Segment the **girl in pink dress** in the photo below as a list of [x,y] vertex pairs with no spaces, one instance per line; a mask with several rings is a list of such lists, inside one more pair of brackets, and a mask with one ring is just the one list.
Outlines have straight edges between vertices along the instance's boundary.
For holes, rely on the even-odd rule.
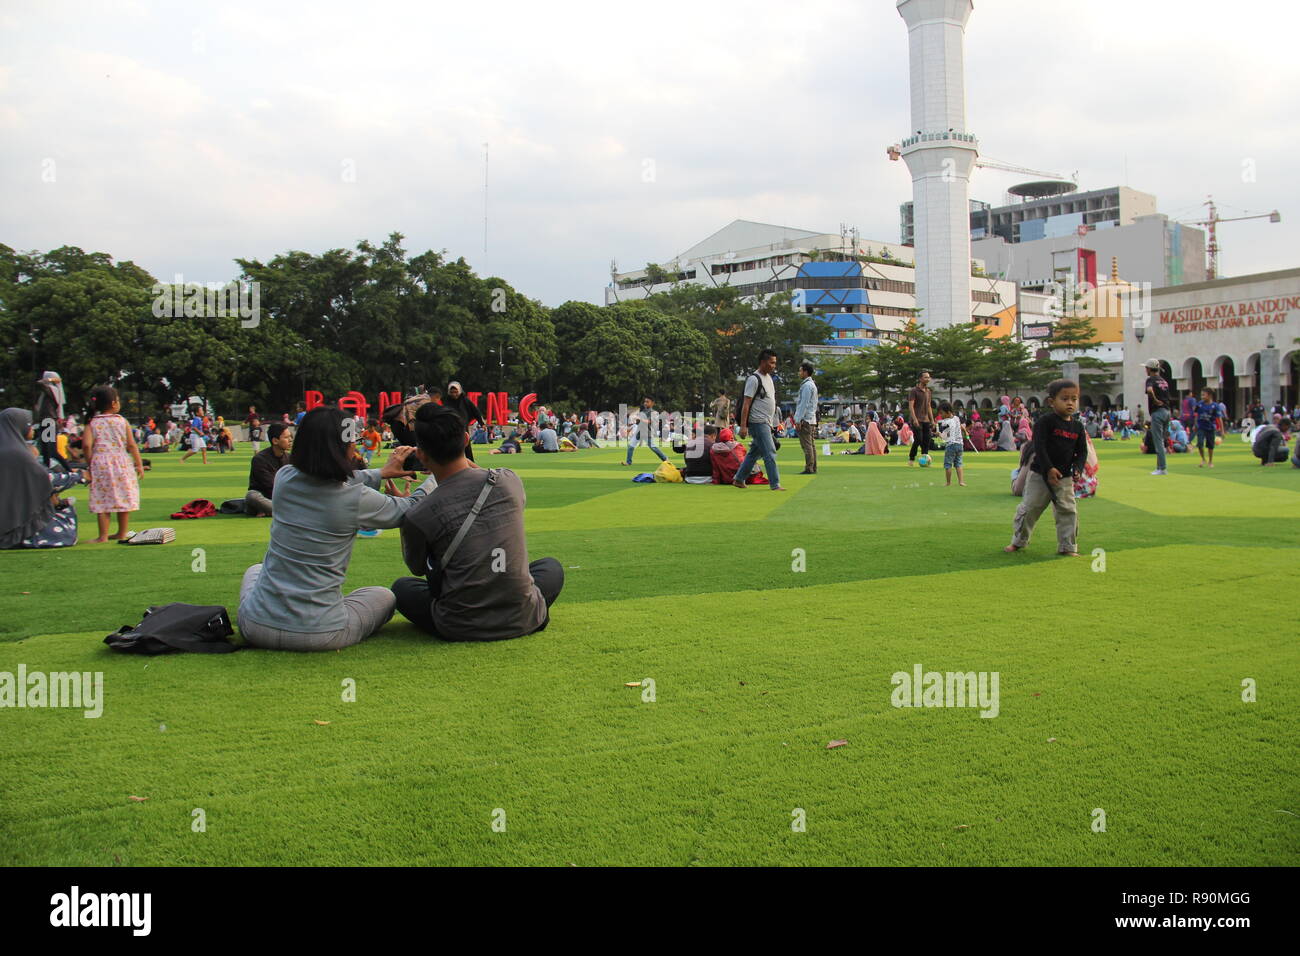
[[[127,422],[120,414],[120,399],[116,389],[102,385],[91,392],[91,418],[86,423],[83,440],[90,482],[89,509],[97,516],[99,536],[93,543],[124,539],[127,533],[130,513],[139,509],[139,494],[138,479],[143,475],[143,466],[137,445]],[[110,514],[117,514],[117,535],[109,535]]]

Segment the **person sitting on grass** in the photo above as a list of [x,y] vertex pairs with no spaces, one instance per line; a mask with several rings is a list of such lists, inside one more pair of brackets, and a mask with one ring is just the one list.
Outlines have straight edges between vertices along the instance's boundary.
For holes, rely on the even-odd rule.
[[1181,420],[1175,419],[1170,422],[1169,449],[1175,453],[1187,453],[1190,448],[1190,437]]
[[277,471],[274,484],[275,514],[265,559],[246,570],[240,589],[238,627],[248,644],[267,649],[306,651],[336,650],[359,643],[380,629],[393,616],[397,599],[387,587],[361,587],[344,597],[342,588],[358,530],[397,527],[403,516],[437,486],[431,477],[406,497],[391,497],[377,490],[383,479],[415,477],[402,466],[414,447],[398,446],[381,469],[354,471],[349,458],[349,445],[343,441],[344,417],[335,406],[319,406],[304,414],[297,427],[289,462]]
[[560,451],[559,440],[555,429],[549,423],[540,431],[537,439],[532,446],[532,451],[540,453],[556,453]]
[[31,413],[23,408],[9,408],[0,413],[0,480],[5,492],[0,498],[0,549],[65,547],[75,545],[77,538],[77,516],[74,504],[59,497],[59,493],[87,480],[83,471],[52,470],[42,463],[27,442],[34,434]]
[[289,462],[293,439],[292,431],[288,425],[278,422],[267,426],[266,432],[269,438],[269,447],[257,453],[251,461],[248,488],[245,498],[245,513],[250,516],[271,516],[273,512],[272,496],[276,474],[282,466]]
[[719,429],[717,439],[710,448],[710,459],[713,484],[731,484],[737,472],[745,457],[744,445],[734,439],[734,431],[730,428]]
[[392,587],[400,613],[422,630],[445,641],[492,641],[516,638],[544,630],[550,621],[549,611],[565,584],[563,566],[553,557],[529,561],[524,528],[525,492],[520,478],[508,468],[484,470],[464,456],[470,440],[465,420],[454,409],[430,404],[419,409],[415,421],[419,457],[437,481],[437,488],[405,515],[401,523],[402,557],[414,576],[397,579]]
[[1083,427],[1074,415],[1079,401],[1079,385],[1070,379],[1060,379],[1048,384],[1047,395],[1049,410],[1040,415],[1033,428],[1031,472],[1024,487],[1023,498],[1014,516],[1012,541],[1003,551],[1013,552],[1027,548],[1036,521],[1050,502],[1055,516],[1059,555],[1077,556],[1077,512],[1072,477],[1082,473],[1086,464],[1088,447]]
[[1251,450],[1262,466],[1269,466],[1287,461],[1289,456],[1287,445],[1293,423],[1289,416],[1282,416],[1277,425],[1266,425],[1258,430],[1253,439]]
[[685,457],[682,471],[684,483],[708,484],[713,482],[713,464],[711,451],[718,438],[719,428],[713,424],[705,424],[701,437],[687,441],[684,450]]

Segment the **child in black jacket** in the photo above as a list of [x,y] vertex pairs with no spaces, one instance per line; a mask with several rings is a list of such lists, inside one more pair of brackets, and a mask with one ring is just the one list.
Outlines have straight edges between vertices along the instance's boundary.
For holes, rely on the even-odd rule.
[[1073,489],[1073,476],[1081,473],[1087,459],[1087,442],[1083,425],[1075,416],[1079,401],[1079,385],[1072,380],[1060,379],[1048,385],[1048,410],[1041,414],[1033,428],[1033,462],[1022,500],[1013,519],[1013,538],[1004,551],[1009,553],[1023,549],[1028,545],[1035,523],[1050,502],[1054,510],[1059,554],[1077,556],[1077,512]]

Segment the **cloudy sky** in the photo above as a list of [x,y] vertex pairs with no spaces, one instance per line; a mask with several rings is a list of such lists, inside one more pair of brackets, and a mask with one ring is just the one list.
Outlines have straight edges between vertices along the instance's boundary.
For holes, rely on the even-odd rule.
[[[23,251],[71,244],[136,262],[160,278],[204,282],[231,279],[236,256],[266,258],[291,248],[319,252],[402,231],[408,250],[444,249],[550,305],[573,298],[601,301],[612,258],[625,270],[670,258],[737,217],[830,232],[856,224],[864,238],[898,241],[898,205],[911,197],[906,167],[887,160],[884,147],[908,133],[907,41],[893,0],[605,3],[421,2],[43,2],[0,6],[0,241]],[[1224,216],[1281,209],[1283,223],[1245,222],[1221,226],[1221,272],[1229,275],[1300,266],[1299,60],[1291,53],[1300,7],[1292,2],[1171,0],[978,0],[966,34],[968,123],[989,158],[1078,177],[1082,189],[1125,184],[1157,194],[1160,210],[1176,218],[1201,219],[1206,194],[1214,194]],[[996,202],[1021,175],[979,170],[971,196]],[[490,153],[484,246],[484,143]]]

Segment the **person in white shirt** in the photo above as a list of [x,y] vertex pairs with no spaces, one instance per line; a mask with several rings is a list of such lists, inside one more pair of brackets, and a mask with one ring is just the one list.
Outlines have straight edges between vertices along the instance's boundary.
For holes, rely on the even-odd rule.
[[799,373],[801,380],[797,404],[793,418],[805,460],[805,470],[799,474],[817,474],[817,461],[815,444],[818,415],[818,388],[813,378],[814,367],[811,361],[805,360],[799,365]]
[[964,430],[961,420],[947,401],[941,401],[939,407],[940,416],[939,431],[945,444],[945,455],[944,462],[946,486],[950,486],[952,482],[952,473],[955,468],[959,486],[965,487],[963,468],[963,436]]

